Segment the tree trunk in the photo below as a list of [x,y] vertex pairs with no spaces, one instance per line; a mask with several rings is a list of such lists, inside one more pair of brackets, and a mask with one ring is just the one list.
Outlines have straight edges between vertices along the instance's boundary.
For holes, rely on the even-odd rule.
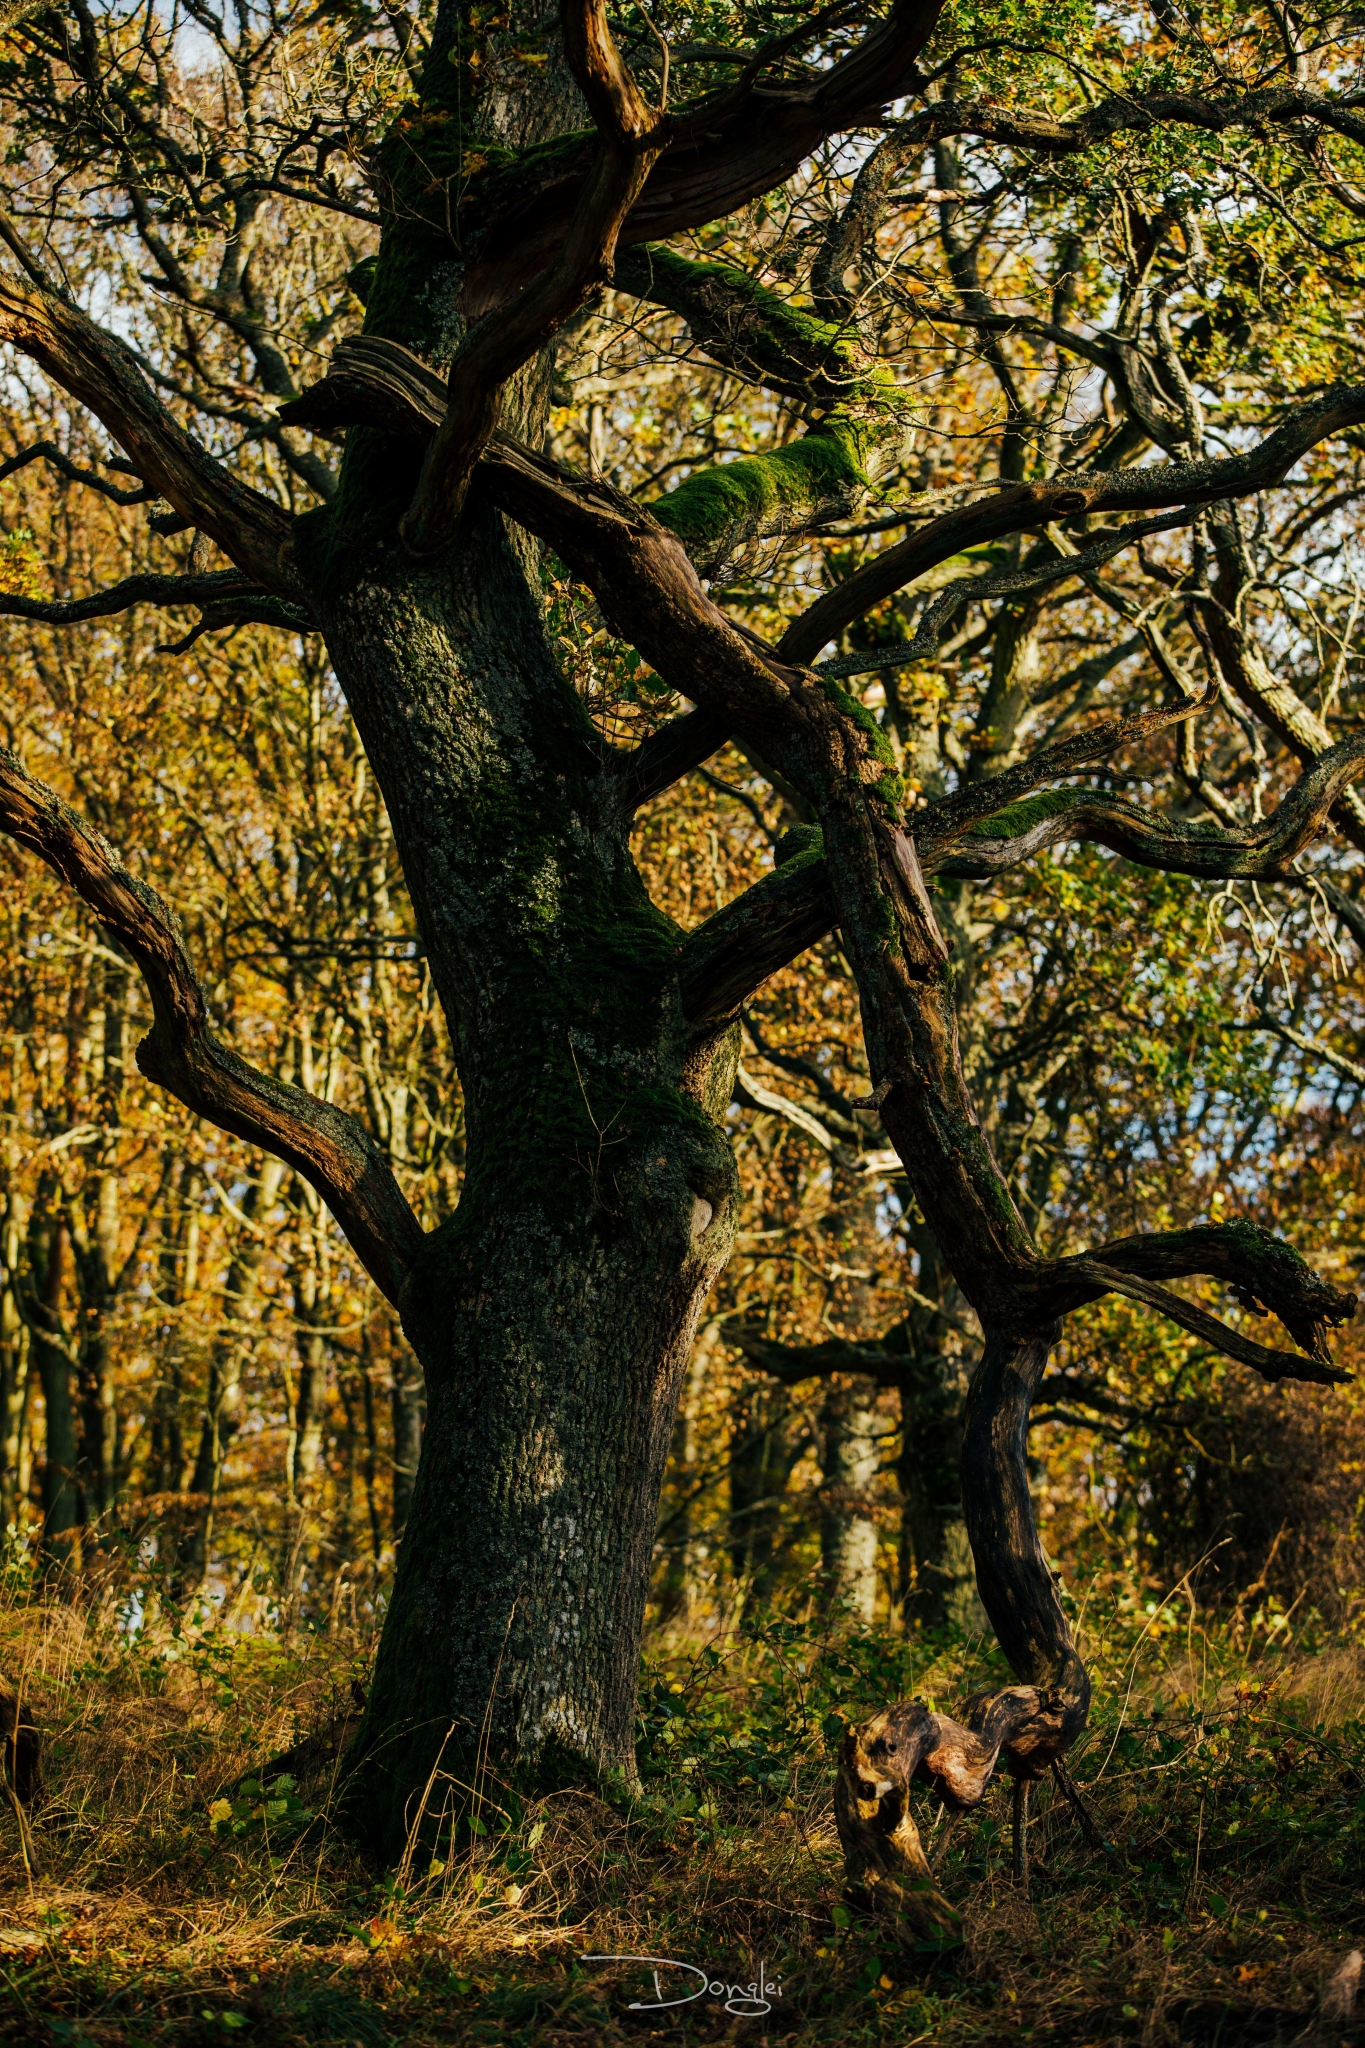
[[0,1532],[18,1523],[22,1493],[20,1481],[21,1450],[30,1395],[29,1333],[20,1313],[16,1292],[24,1234],[24,1206],[20,1197],[12,1193],[7,1197],[0,1249],[3,1253],[3,1280],[0,1284],[0,1432]]
[[683,1396],[680,1402],[668,1464],[678,1492],[677,1506],[662,1520],[658,1534],[664,1561],[659,1593],[659,1619],[661,1623],[686,1620],[692,1603],[696,1565],[694,1534],[694,1491],[696,1484],[693,1419],[720,1324],[714,1321],[707,1325],[693,1348]]
[[696,1043],[670,965],[681,935],[648,899],[628,850],[629,812],[600,737],[549,656],[528,574],[535,556],[512,542],[499,516],[472,501],[450,559],[423,569],[403,559],[391,497],[416,483],[381,434],[353,434],[333,521],[364,549],[310,563],[338,672],[387,803],[434,982],[450,1023],[466,1104],[469,1159],[458,1212],[423,1244],[400,1300],[403,1326],[425,1371],[427,1412],[421,1457],[367,1713],[347,1764],[346,1802],[353,1827],[382,1855],[402,1852],[435,1768],[428,1809],[471,1782],[480,1754],[495,1768],[634,1783],[633,1726],[640,1633],[664,1462],[696,1316],[732,1242],[736,1173],[720,1122],[732,1093],[736,1032]]
[[972,1576],[963,1520],[960,1467],[967,1377],[961,1360],[943,1349],[929,1349],[914,1355],[901,1376],[902,1447],[896,1466],[901,1495],[899,1579],[901,1603],[907,1619],[933,1626],[960,1615],[964,1594],[970,1595]]
[[410,1513],[419,1462],[426,1414],[426,1391],[420,1365],[401,1333],[396,1334],[392,1343],[391,1414],[392,1446],[392,1532],[395,1543],[402,1539]]
[[[637,1227],[605,1223],[587,1188],[570,1183],[557,1222],[558,1254],[548,1261],[549,1219],[523,1202],[520,1214],[467,1214],[414,1278],[404,1316],[426,1369],[429,1409],[421,1460],[365,1723],[348,1761],[352,1814],[381,1853],[398,1852],[419,1821],[422,1790],[440,1761],[427,1818],[460,1799],[482,1744],[497,1768],[534,1763],[553,1782],[596,1776],[634,1785],[633,1725],[641,1624],[661,1484],[678,1390],[709,1265],[653,1201],[641,1204]],[[684,1232],[692,1222],[692,1198],[680,1206]]]
[[45,1567],[59,1571],[73,1561],[78,1520],[76,1427],[61,1310],[68,1250],[65,1224],[40,1201],[29,1229],[30,1268],[36,1285],[32,1350],[44,1399],[45,1419],[45,1454],[42,1481],[43,1524],[42,1548]]
[[210,1349],[202,1422],[190,1490],[206,1501],[202,1516],[193,1526],[182,1551],[182,1565],[189,1582],[198,1585],[208,1569],[225,1459],[236,1428],[243,1360],[269,1242],[262,1228],[279,1195],[288,1170],[280,1159],[265,1157],[258,1178],[249,1189],[241,1209],[246,1221],[229,1268],[223,1305],[223,1324]]
[[821,1548],[824,1602],[832,1614],[842,1613],[865,1626],[872,1624],[876,1612],[878,1539],[875,1518],[875,1492],[886,1426],[877,1408],[878,1390],[876,1382],[861,1375],[839,1374],[828,1381],[819,1421],[822,1448],[821,1511]]
[[[1027,1455],[1029,1414],[1052,1347],[1060,1335],[1060,1323],[1032,1331],[987,1323],[981,1358],[969,1388],[962,1452],[963,1504],[981,1602],[1016,1677],[1048,1697],[1056,1729],[1050,1739],[1061,1754],[1085,1725],[1090,1693],[1089,1677],[1066,1622],[1053,1574],[1045,1559],[1031,1504]],[[1012,1768],[1028,1776],[1026,1751],[1012,1756]]]

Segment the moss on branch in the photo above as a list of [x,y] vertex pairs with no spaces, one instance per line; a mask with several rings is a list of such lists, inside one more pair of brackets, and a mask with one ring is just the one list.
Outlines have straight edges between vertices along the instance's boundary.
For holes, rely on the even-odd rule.
[[705,572],[713,572],[746,541],[798,532],[819,520],[843,516],[854,508],[871,485],[865,464],[867,434],[863,424],[844,417],[832,417],[799,439],[778,450],[699,470],[648,508],[655,518],[681,539]]
[[661,245],[643,245],[618,255],[613,282],[639,299],[665,307],[685,320],[694,341],[723,368],[801,402],[839,409],[863,408],[891,419],[899,418],[907,402],[887,370],[868,358],[855,331],[791,304],[732,264],[695,261]]

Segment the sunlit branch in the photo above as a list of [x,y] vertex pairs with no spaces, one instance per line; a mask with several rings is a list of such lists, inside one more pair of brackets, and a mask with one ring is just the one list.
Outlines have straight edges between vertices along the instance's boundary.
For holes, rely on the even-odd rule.
[[98,326],[69,299],[0,276],[0,336],[37,362],[57,386],[91,410],[121,447],[147,486],[216,542],[238,567],[266,588],[290,599],[298,596],[290,543],[292,521],[284,509],[235,477],[173,419],[136,366],[129,350],[114,336]]
[[284,1159],[309,1181],[330,1208],[364,1266],[390,1301],[395,1301],[423,1234],[383,1152],[357,1120],[335,1106],[253,1069],[212,1033],[202,991],[186,954],[177,919],[157,893],[130,873],[111,846],[50,789],[27,774],[16,755],[0,749],[0,829],[33,852],[76,891],[137,964],[149,993],[155,1022],[136,1055],[142,1072],[210,1122]]
[[1176,505],[1191,506],[1247,495],[1276,485],[1311,447],[1342,428],[1365,421],[1365,385],[1342,385],[1287,411],[1281,424],[1256,447],[1233,456],[1092,475],[1059,476],[1046,483],[1015,485],[934,519],[902,543],[883,552],[825,594],[789,627],[777,651],[786,660],[807,662],[858,617],[945,561],[969,548],[1079,516],[1111,512],[1145,512]]
[[678,965],[684,1013],[695,1028],[715,1028],[733,1019],[742,1005],[769,977],[821,939],[834,927],[835,909],[824,861],[810,852],[776,868],[688,935]]
[[1313,841],[1342,790],[1365,773],[1364,735],[1338,744],[1302,777],[1268,817],[1240,832],[1203,831],[1099,790],[1063,789],[1025,798],[976,823],[951,842],[935,839],[932,824],[920,832],[926,871],[970,879],[1007,872],[1051,845],[1082,842],[1100,845],[1143,867],[1213,879],[1275,879]]
[[[1330,1364],[1327,1332],[1353,1318],[1358,1297],[1325,1281],[1282,1239],[1250,1221],[1242,1221],[1145,1234],[1102,1245],[1083,1255],[1050,1263],[1043,1275],[1050,1305],[1063,1313],[1107,1291],[1121,1292],[1149,1305],[1269,1379],[1300,1378],[1328,1384],[1351,1377]],[[1309,1358],[1302,1359],[1255,1344],[1191,1304],[1150,1282],[1200,1275],[1213,1277],[1230,1286],[1243,1306],[1255,1314],[1273,1313]]]

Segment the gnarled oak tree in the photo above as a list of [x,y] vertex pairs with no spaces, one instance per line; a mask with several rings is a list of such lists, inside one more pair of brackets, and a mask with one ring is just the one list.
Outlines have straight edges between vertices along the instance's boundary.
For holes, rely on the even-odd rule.
[[[1112,1291],[1148,1304],[1265,1377],[1333,1381],[1325,1334],[1355,1306],[1280,1241],[1245,1224],[1139,1235],[1059,1258],[1039,1247],[983,1134],[962,1072],[944,892],[1078,841],[1176,875],[1305,886],[1297,864],[1329,829],[1365,845],[1365,741],[1278,678],[1255,630],[1261,526],[1240,511],[1365,423],[1365,386],[1338,374],[1242,374],[1227,334],[1256,310],[1210,282],[1238,204],[1310,172],[1318,242],[1364,208],[1349,162],[1364,140],[1344,29],[1301,38],[1278,9],[1182,33],[1172,14],[892,3],[609,14],[600,0],[492,12],[443,0],[428,18],[389,4],[107,10],[9,6],[2,89],[15,135],[0,334],[101,425],[128,504],[157,500],[156,531],[197,535],[188,563],[87,596],[3,599],[3,609],[67,623],[140,603],[199,608],[201,632],[249,620],[322,635],[383,795],[467,1102],[468,1170],[456,1213],[424,1234],[376,1140],[353,1116],[248,1066],[217,1036],[172,911],[12,755],[0,762],[0,825],[70,882],[143,974],[156,1018],[139,1063],[184,1103],[307,1177],[402,1320],[428,1376],[427,1435],[372,1692],[345,1781],[353,1826],[387,1854],[482,1763],[630,1782],[638,1642],[661,1478],[688,1344],[735,1230],[736,1179],[726,1137],[742,1005],[770,974],[836,927],[859,992],[874,1108],[983,1340],[964,1423],[963,1502],[982,1599],[1019,1682],[948,1717],[899,1706],[847,1740],[837,1804],[853,1874],[921,1926],[949,1930],[907,1810],[915,1775],[957,1807],[978,1801],[1002,1758],[1023,1786],[1062,1759],[1087,1718],[1088,1682],[1035,1531],[1024,1456],[1031,1401],[1064,1316]],[[545,445],[554,361],[609,283],[617,301],[667,312],[703,358],[777,405],[772,445],[648,495],[554,460]],[[635,811],[733,739],[812,822],[785,838],[772,871],[695,930],[681,931],[650,903],[629,853]],[[625,748],[606,739],[557,659],[544,596],[547,559],[588,589],[609,629],[691,708]],[[991,677],[971,748],[918,776],[897,677],[933,661],[954,619],[985,617]],[[774,581],[764,632],[740,622],[762,546],[833,532],[871,539],[814,600]],[[1193,735],[1225,705],[1277,747],[1275,802],[1241,804],[1233,755],[1200,761]],[[1114,642],[1058,678],[1041,675],[1041,609],[1069,594],[1116,621]],[[1296,1350],[1259,1344],[1164,1283],[1202,1274],[1279,1318]],[[909,459],[968,402],[995,474]],[[918,358],[948,332],[969,342],[937,401],[919,393]],[[935,208],[939,256],[907,255],[899,221]],[[294,303],[293,238],[313,237],[312,273],[316,313]],[[1351,500],[1313,496],[1281,555]],[[1318,884],[1353,931],[1365,927],[1343,878]],[[1165,774],[1174,794],[1151,806],[1115,786]],[[914,630],[865,631],[895,601]],[[750,221],[749,261],[719,223]]]

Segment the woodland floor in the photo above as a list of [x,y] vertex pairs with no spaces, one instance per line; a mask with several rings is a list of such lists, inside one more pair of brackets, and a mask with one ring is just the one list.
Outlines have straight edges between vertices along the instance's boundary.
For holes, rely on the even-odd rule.
[[[0,1807],[0,2041],[136,2048],[141,2044],[544,2044],[664,2042],[1214,2044],[1365,2041],[1365,2025],[1316,2022],[1322,1988],[1365,1933],[1365,1651],[1262,1626],[1267,1616],[1206,1629],[1182,1596],[1156,1607],[1111,1593],[1091,1600],[1084,1637],[1096,1671],[1096,1711],[1075,1768],[1116,1847],[1112,1856],[1087,1849],[1066,1808],[1038,1802],[1030,1903],[1011,1884],[1005,1786],[952,1836],[939,1879],[967,1920],[967,1948],[951,1964],[905,1953],[847,1914],[829,1805],[830,1753],[840,1718],[905,1692],[949,1703],[991,1669],[970,1640],[826,1639],[798,1621],[652,1646],[641,1743],[649,1800],[626,1811],[579,1792],[525,1804],[488,1782],[441,1863],[426,1852],[395,1876],[369,1870],[327,1825],[328,1764],[264,1800],[242,1774],[344,1712],[369,1650],[354,1633],[242,1634],[146,1621],[133,1633],[118,1597],[42,1605],[16,1595],[0,1614],[0,1672],[21,1683],[47,1734],[45,1789],[33,1825],[40,1875],[26,1879],[13,1819]],[[735,2015],[712,1993],[665,2014],[629,2010],[657,1995],[642,1963],[584,1963],[585,1953],[693,1962],[718,1984],[774,1984],[767,2014]],[[661,1973],[662,1996],[681,1997],[699,1981]]]

